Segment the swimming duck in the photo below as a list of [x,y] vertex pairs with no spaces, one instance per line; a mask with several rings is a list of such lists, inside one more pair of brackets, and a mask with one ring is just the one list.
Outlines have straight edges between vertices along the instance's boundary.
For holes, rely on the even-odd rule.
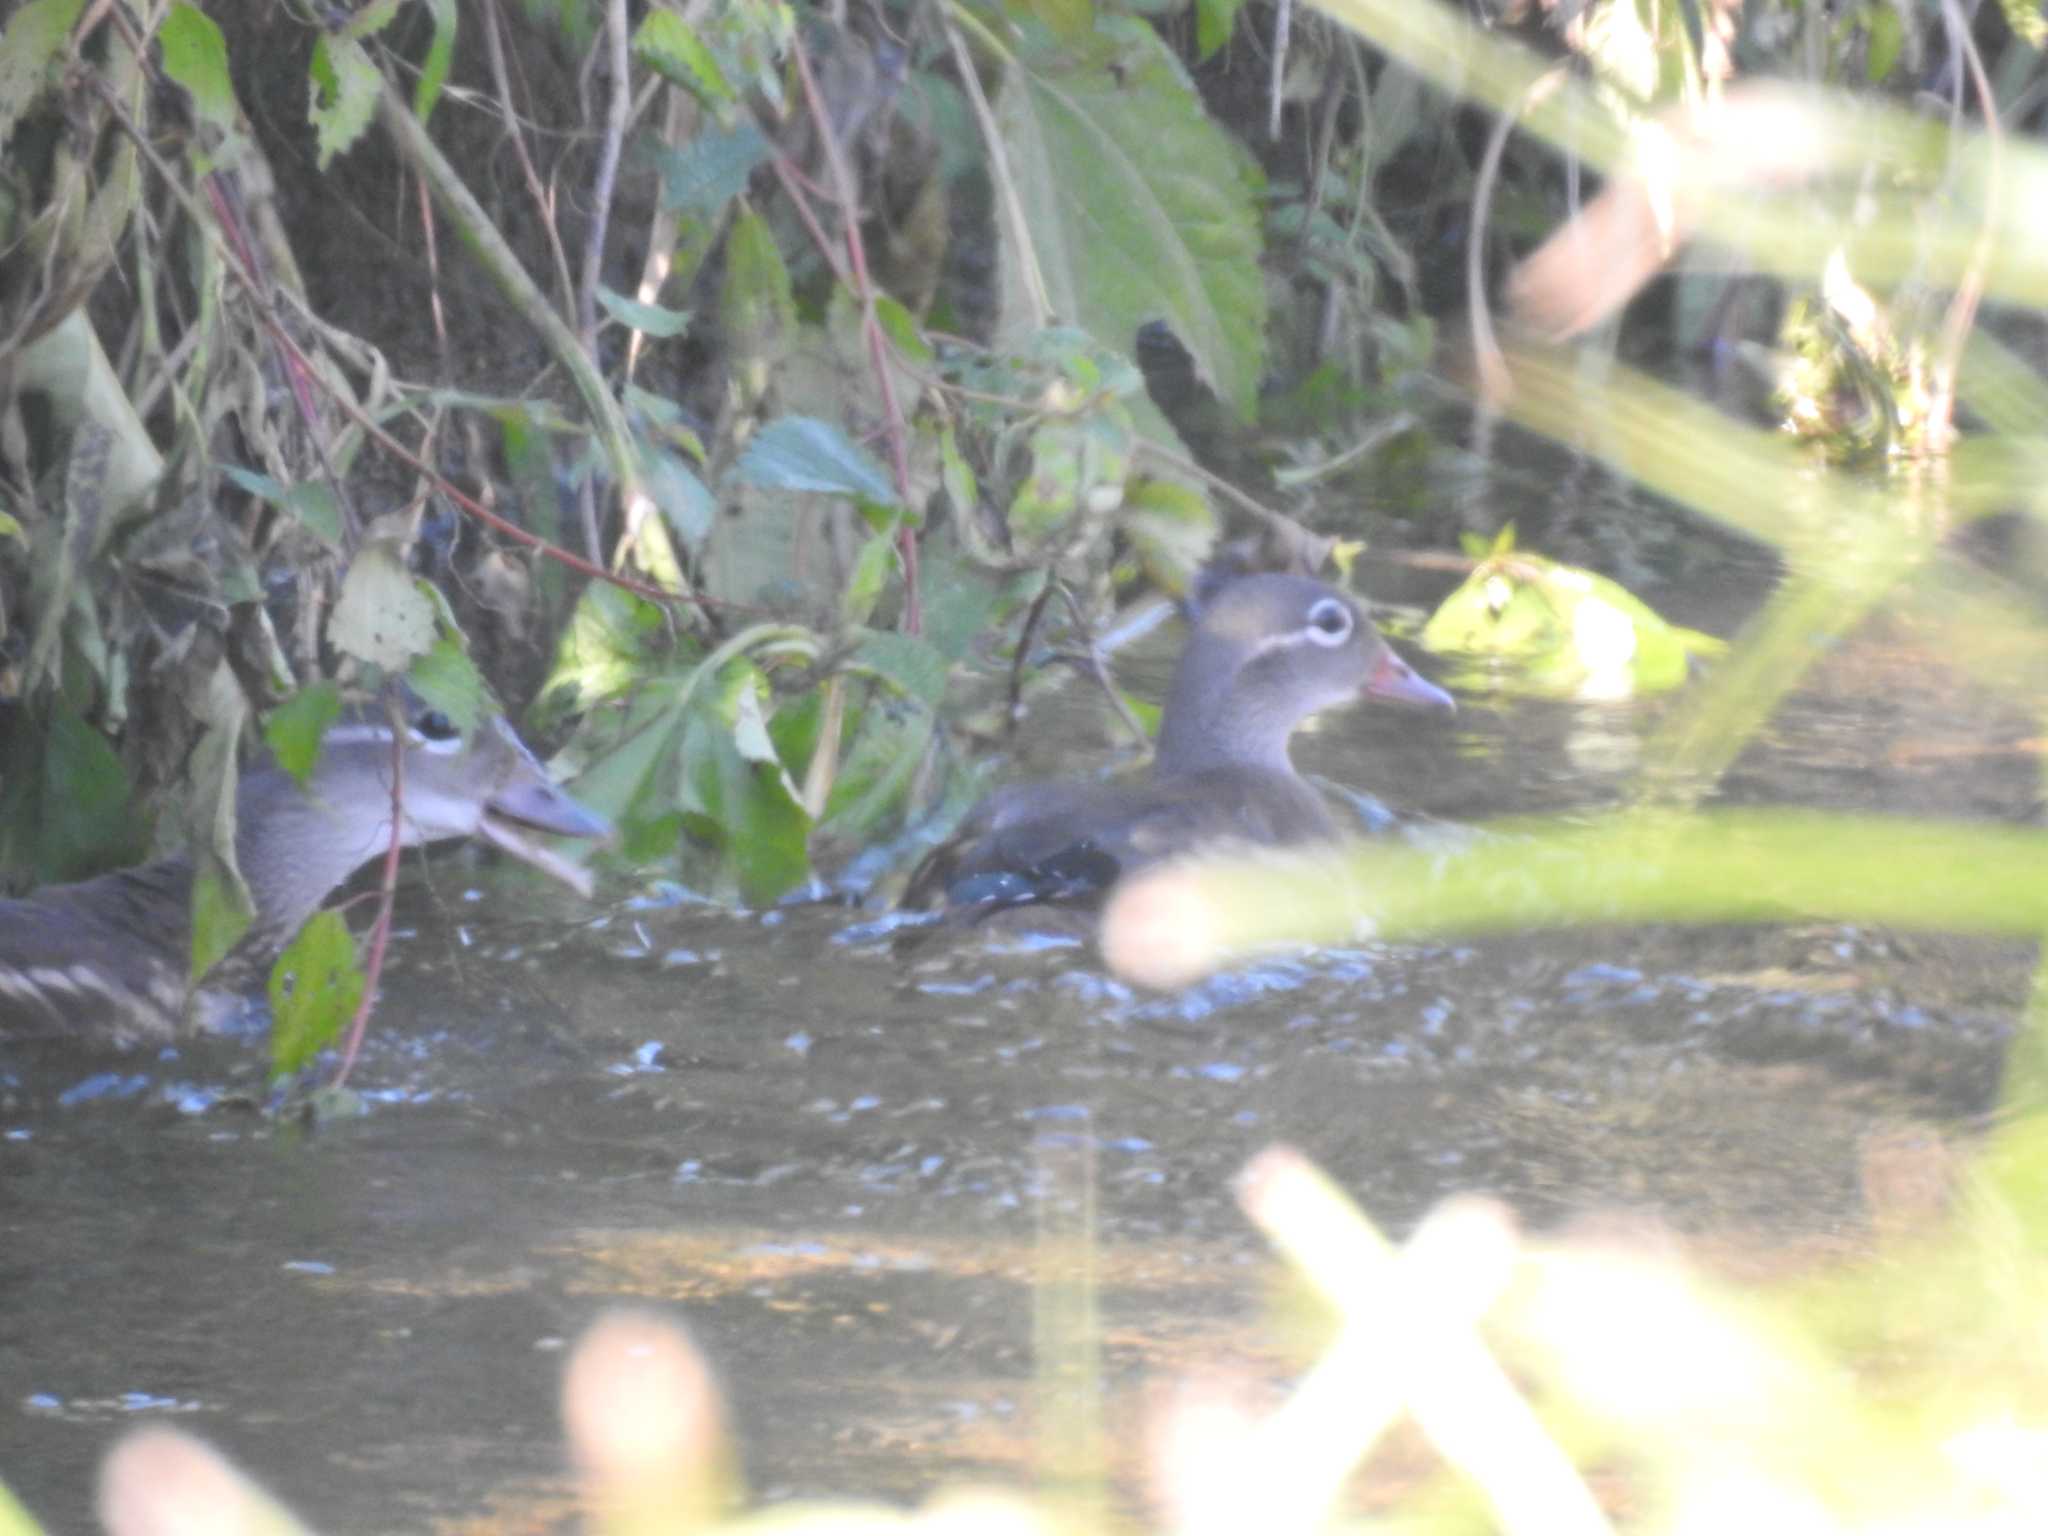
[[1453,709],[1452,698],[1399,659],[1349,595],[1321,581],[1299,575],[1253,574],[1226,579],[1195,596],[1192,631],[1169,688],[1149,780],[1141,783],[1061,782],[1007,786],[972,810],[955,837],[932,853],[912,877],[904,902],[976,915],[1033,902],[1091,903],[1125,873],[1175,853],[1217,844],[1286,846],[1335,838],[1339,831],[1322,796],[1292,767],[1288,744],[1297,727],[1318,711],[1365,696],[1437,710]]
[[[180,855],[0,902],[0,1036],[51,1035],[115,1046],[167,1041],[181,1032],[187,1016],[194,862]],[[254,905],[253,921],[226,963],[208,977],[268,964],[335,887],[387,848],[390,836],[395,728],[387,719],[363,717],[335,723],[304,789],[276,765],[251,769],[238,781],[236,857]],[[403,727],[402,843],[407,847],[474,835],[588,893],[588,877],[527,837],[531,831],[584,839],[609,839],[609,825],[559,789],[503,717],[487,719],[465,739],[438,715],[418,711]]]

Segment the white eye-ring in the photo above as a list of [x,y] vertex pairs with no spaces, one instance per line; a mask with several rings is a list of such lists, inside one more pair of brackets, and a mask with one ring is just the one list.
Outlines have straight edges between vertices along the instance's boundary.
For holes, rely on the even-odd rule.
[[1337,598],[1325,598],[1317,601],[1309,610],[1307,627],[1305,633],[1312,643],[1327,647],[1341,646],[1350,639],[1355,626],[1355,616],[1349,605]]

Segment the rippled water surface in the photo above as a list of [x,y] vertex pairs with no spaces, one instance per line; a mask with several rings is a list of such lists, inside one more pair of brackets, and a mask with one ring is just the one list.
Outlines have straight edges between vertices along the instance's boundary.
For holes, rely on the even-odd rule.
[[[1242,1161],[1275,1140],[1303,1146],[1395,1231],[1453,1190],[1496,1191],[1539,1225],[1618,1205],[1648,1210],[1738,1255],[1830,1250],[1863,1232],[1872,1148],[1958,1126],[1987,1102],[2032,959],[2026,947],[1816,926],[1722,933],[1611,930],[1276,960],[1173,998],[1133,994],[1108,978],[1075,932],[942,932],[907,941],[840,907],[746,916],[612,895],[596,913],[442,855],[410,887],[382,1007],[357,1076],[369,1113],[307,1130],[263,1118],[257,1048],[229,1040],[113,1064],[0,1047],[0,1472],[56,1531],[87,1526],[93,1465],[124,1425],[165,1413],[230,1451],[321,1526],[410,1528],[486,1516],[521,1529],[556,1521],[565,1501],[555,1405],[562,1346],[610,1301],[671,1305],[692,1327],[729,1385],[753,1486],[766,1493],[916,1493],[968,1471],[1029,1474],[1032,1301],[1043,1193],[1093,1193],[1109,1379],[1118,1394],[1200,1362],[1283,1369],[1258,1326],[1270,1268],[1229,1193]],[[1879,619],[1824,662],[1725,783],[1729,800],[2026,820],[2040,810],[2028,721],[1945,668],[1901,619]],[[1455,845],[1462,826],[1508,812],[1600,806],[1618,795],[1659,707],[1477,703],[1447,724],[1366,711],[1329,721],[1299,751],[1306,768],[1384,799],[1411,835]]]

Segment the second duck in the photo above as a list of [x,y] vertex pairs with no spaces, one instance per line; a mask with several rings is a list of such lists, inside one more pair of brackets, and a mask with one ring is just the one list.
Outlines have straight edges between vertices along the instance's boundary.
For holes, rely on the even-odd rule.
[[1192,632],[1167,694],[1150,780],[1137,784],[1066,781],[1004,787],[974,808],[955,837],[928,857],[909,882],[905,905],[939,905],[972,916],[1033,902],[1096,902],[1123,874],[1176,853],[1221,844],[1284,846],[1335,838],[1339,831],[1321,795],[1296,772],[1289,754],[1290,737],[1312,714],[1365,696],[1442,711],[1453,709],[1452,699],[1394,654],[1351,597],[1326,583],[1296,575],[1256,574],[1210,584],[1191,601]]

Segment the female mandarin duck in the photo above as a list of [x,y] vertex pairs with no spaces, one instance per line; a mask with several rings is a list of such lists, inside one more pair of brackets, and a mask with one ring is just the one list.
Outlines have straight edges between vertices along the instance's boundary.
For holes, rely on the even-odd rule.
[[1213,844],[1290,845],[1336,838],[1338,830],[1321,795],[1295,771],[1288,752],[1292,734],[1315,712],[1362,696],[1448,711],[1452,698],[1396,656],[1350,596],[1323,582],[1297,575],[1257,574],[1225,579],[1195,594],[1192,632],[1168,693],[1149,781],[1139,784],[1063,782],[1005,787],[978,805],[952,840],[935,851],[912,876],[904,903],[976,914],[1034,902],[1092,902],[1122,875],[1166,856]]
[[[331,728],[304,789],[276,766],[251,769],[238,783],[236,857],[256,910],[250,928],[209,985],[267,964],[336,886],[386,849],[391,835],[393,753],[403,752],[400,840],[406,847],[475,835],[588,893],[587,877],[526,838],[527,831],[604,841],[609,825],[561,791],[504,719],[491,717],[463,738],[439,716],[418,711],[400,732],[382,718],[345,721]],[[194,862],[182,855],[0,902],[0,1035],[61,1035],[79,1042],[119,1047],[172,1039],[187,1020]]]

